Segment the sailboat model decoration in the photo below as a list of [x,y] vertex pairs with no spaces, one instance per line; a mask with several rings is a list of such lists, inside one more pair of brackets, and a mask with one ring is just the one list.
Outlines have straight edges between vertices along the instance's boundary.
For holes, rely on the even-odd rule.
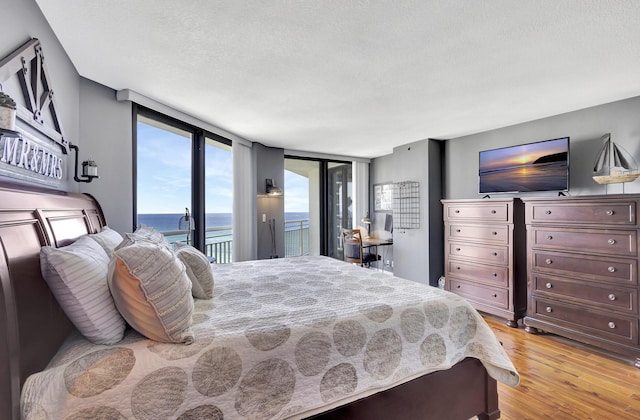
[[595,161],[593,179],[600,184],[610,184],[631,182],[637,179],[640,175],[637,164],[633,157],[622,147],[611,141],[611,135],[608,133],[602,136],[603,145],[598,154]]

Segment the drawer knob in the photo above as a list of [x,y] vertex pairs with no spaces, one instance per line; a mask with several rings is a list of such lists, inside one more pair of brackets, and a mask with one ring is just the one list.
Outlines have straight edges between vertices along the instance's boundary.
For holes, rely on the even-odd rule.
[[553,287],[551,283],[549,282],[547,283],[545,284],[547,285],[545,285],[547,289],[551,289]]
[[462,287],[459,285],[455,286],[459,289]]
[[552,308],[548,306],[547,308],[546,306],[546,311],[547,313],[551,313],[552,312]]
[[546,209],[545,214],[550,215],[551,214],[551,210],[547,210]]
[[550,235],[547,235],[546,238],[547,240],[551,240],[554,238]]
[[497,298],[498,296],[495,292],[492,296],[493,298]]
[[494,235],[494,236],[498,234],[495,230],[494,232],[493,230],[492,235]]
[[497,256],[499,254],[497,252],[493,252],[492,254],[493,256]]
[[491,214],[496,214],[496,210],[491,210]]
[[461,232],[461,229],[456,229],[456,232],[459,233]]
[[613,329],[616,328],[616,324],[613,322],[609,322],[608,324],[609,328]]
[[459,266],[457,266],[456,269],[459,270],[462,268]]
[[497,273],[496,274],[495,272],[491,274],[495,277],[497,277]]
[[551,259],[547,259],[546,258],[545,263],[549,265],[552,264],[552,260]]
[[455,248],[455,250],[459,252],[460,250],[461,252],[461,248]]
[[616,300],[616,296],[614,294],[610,294],[609,293],[608,298],[610,301],[614,301]]
[[608,239],[608,244],[612,245],[616,244],[616,240],[614,239]]
[[606,213],[606,215],[611,216],[615,213],[614,212],[613,210],[607,210]]
[[612,273],[616,272],[616,268],[612,266],[609,266],[608,269],[608,271]]
[[458,214],[460,213],[460,210],[455,210],[455,213]]

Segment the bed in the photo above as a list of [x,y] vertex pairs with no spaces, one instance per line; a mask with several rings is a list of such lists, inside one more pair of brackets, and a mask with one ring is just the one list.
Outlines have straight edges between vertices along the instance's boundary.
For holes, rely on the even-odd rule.
[[[86,195],[0,185],[0,402],[0,418],[269,418],[388,418],[499,419],[497,380],[515,387],[520,378],[490,329],[465,300],[440,290],[324,257],[307,257],[213,265],[215,284],[213,299],[195,301],[193,328],[196,338],[193,344],[163,344],[148,340],[130,328],[121,343],[109,346],[92,344],[79,334],[61,309],[41,276],[39,255],[42,245],[64,247],[85,234],[98,232],[107,224],[97,201]],[[99,384],[96,392],[81,386],[70,396],[69,372],[90,366],[113,371],[131,379]],[[112,362],[96,361],[97,354]],[[72,378],[85,378],[84,370]]]

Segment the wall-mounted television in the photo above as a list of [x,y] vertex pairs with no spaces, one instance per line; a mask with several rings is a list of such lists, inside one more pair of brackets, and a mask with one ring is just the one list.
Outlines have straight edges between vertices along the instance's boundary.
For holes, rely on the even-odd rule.
[[569,191],[569,136],[555,139],[536,142],[488,150],[479,152],[479,194],[528,192],[543,191]]

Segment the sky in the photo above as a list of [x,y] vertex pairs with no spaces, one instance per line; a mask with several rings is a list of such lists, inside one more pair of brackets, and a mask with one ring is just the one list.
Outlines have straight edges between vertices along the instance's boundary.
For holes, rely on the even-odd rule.
[[486,151],[480,153],[480,172],[492,170],[511,167],[519,165],[525,165],[533,162],[537,159],[542,156],[563,152],[567,152],[567,146],[566,139],[558,139],[554,140],[538,142]]
[[[191,208],[191,138],[139,122],[137,137],[137,210],[139,214],[176,213],[184,213],[185,208]],[[205,213],[232,213],[233,172],[231,151],[208,144],[205,149]],[[308,179],[291,172],[285,171],[285,186],[280,186],[285,192],[285,212],[308,212]]]

